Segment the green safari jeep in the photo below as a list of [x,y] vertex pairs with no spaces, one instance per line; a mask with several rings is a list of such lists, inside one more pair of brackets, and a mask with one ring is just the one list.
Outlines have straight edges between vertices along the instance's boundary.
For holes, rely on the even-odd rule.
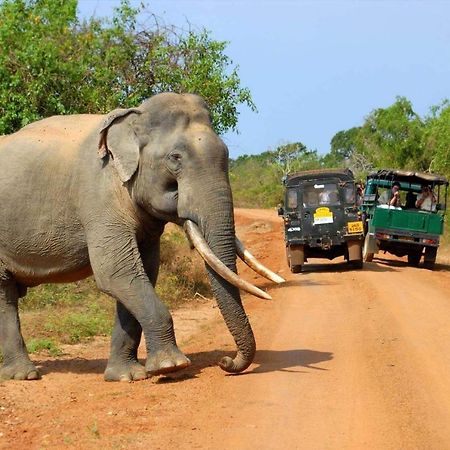
[[[363,259],[367,262],[372,261],[374,255],[380,251],[388,252],[400,257],[407,256],[409,265],[418,266],[423,255],[424,257],[424,267],[430,269],[434,267],[440,240],[440,236],[443,232],[448,185],[447,179],[442,176],[426,173],[398,170],[382,169],[368,175],[361,207],[364,224],[365,237],[363,249]],[[398,196],[398,201],[391,202],[393,195]],[[425,191],[429,199],[426,203],[423,196]],[[397,188],[393,189],[394,184]]]

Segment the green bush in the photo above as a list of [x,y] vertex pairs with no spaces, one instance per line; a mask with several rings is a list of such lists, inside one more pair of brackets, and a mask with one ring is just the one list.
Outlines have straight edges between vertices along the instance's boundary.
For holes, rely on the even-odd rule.
[[55,343],[53,339],[41,338],[43,339],[31,339],[27,344],[27,349],[29,353],[35,353],[39,352],[44,351],[48,352],[51,356],[59,356],[63,353],[56,343]]

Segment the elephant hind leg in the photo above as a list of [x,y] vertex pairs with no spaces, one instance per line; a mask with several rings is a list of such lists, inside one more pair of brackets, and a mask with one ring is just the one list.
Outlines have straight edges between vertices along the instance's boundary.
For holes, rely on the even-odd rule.
[[29,358],[23,338],[20,329],[20,323],[18,311],[18,300],[22,293],[18,285],[13,278],[1,265],[0,260],[0,347],[3,358],[3,363],[0,369],[0,379],[33,380],[41,378],[39,372]]
[[115,323],[112,335],[110,357],[104,375],[105,381],[133,381],[142,380],[147,378],[146,369],[138,362],[137,353],[141,338],[142,329],[139,323],[120,302],[117,302]]

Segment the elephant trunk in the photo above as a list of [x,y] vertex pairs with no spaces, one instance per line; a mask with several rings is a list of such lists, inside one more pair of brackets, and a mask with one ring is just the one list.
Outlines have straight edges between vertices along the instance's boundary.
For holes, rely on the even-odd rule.
[[[206,267],[212,289],[225,322],[237,345],[237,354],[235,358],[225,357],[218,363],[223,370],[232,373],[238,373],[244,371],[253,361],[256,349],[254,336],[249,321],[242,304],[239,289],[220,276],[217,272],[206,263]],[[224,182],[222,187],[218,186],[217,179],[214,192],[202,199],[204,211],[199,211],[199,220],[198,224],[205,239],[212,252],[232,271],[237,273],[234,216],[231,193],[228,183]]]

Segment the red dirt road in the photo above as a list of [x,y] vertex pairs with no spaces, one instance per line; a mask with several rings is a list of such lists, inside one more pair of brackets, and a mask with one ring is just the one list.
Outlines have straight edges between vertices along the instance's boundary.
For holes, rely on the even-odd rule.
[[134,383],[105,383],[102,376],[108,354],[108,340],[99,339],[88,345],[66,347],[66,356],[56,359],[34,355],[44,377],[38,382],[0,382],[0,448],[31,449],[307,449],[450,449],[450,267],[448,258],[439,257],[435,272],[409,267],[400,259],[375,259],[361,271],[350,271],[342,261],[313,260],[302,274],[291,274],[286,266],[281,221],[272,210],[236,210],[237,233],[256,256],[288,281],[276,287],[240,265],[241,276],[271,293],[273,301],[264,301],[245,295],[244,303],[255,333],[258,349],[255,361],[244,375],[228,376],[215,364],[224,354],[233,354],[234,344],[213,301],[196,299],[187,307],[173,313],[179,346],[191,358],[193,365],[181,373]]

